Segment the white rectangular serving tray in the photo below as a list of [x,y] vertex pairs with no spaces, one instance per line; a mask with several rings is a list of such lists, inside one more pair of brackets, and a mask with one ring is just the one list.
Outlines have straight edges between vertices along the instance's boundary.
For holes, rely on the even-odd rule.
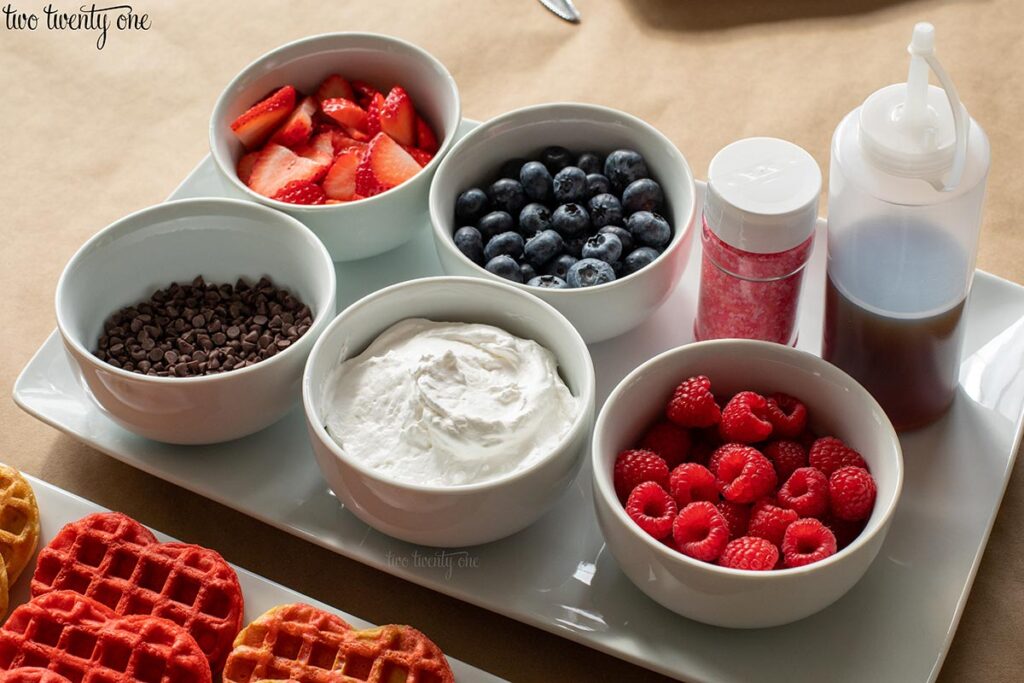
[[[1021,442],[1024,397],[1024,287],[978,271],[968,307],[960,391],[952,409],[940,422],[901,438],[906,462],[906,485],[885,546],[864,579],[843,599],[819,614],[785,627],[752,631],[727,630],[692,622],[658,606],[632,585],[607,552],[592,509],[589,464],[557,506],[530,529],[486,546],[442,552],[403,543],[373,531],[344,509],[329,491],[313,459],[300,406],[264,432],[236,442],[206,447],[177,447],[148,441],[123,430],[103,416],[75,381],[55,331],[20,375],[13,394],[18,404],[32,415],[115,458],[307,540],[378,569],[567,638],[669,676],[692,681],[931,681],[937,676],[964,607]],[[690,263],[676,292],[645,324],[623,336],[591,347],[597,375],[598,407],[626,373],[656,353],[690,342],[701,246],[696,238]],[[358,262],[337,264],[339,309],[380,288],[399,281],[441,273],[424,210],[422,227],[408,244],[388,254]],[[824,222],[819,220],[819,238],[807,272],[798,346],[817,353],[822,319],[825,259]],[[208,157],[170,197],[236,196]],[[462,134],[476,124],[465,121]]]
[[[278,605],[299,602],[310,604],[340,616],[356,628],[370,628],[372,624],[305,596],[244,569],[233,566],[239,578],[245,602],[244,624],[247,624],[268,610]],[[27,476],[36,496],[40,511],[40,548],[48,544],[64,525],[96,512],[106,512],[105,508],[34,477]],[[449,657],[449,662],[458,683],[498,683],[504,680]],[[30,596],[29,585],[37,561],[34,556],[26,570],[11,589],[10,610],[28,601]],[[153,530],[159,541],[164,542],[177,540]]]

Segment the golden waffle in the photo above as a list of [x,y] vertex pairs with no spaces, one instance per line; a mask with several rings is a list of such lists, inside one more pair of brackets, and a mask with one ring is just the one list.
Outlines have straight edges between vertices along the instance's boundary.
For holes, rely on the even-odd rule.
[[[9,584],[5,566],[3,562],[0,562],[0,620],[6,615],[9,605]],[[3,678],[0,678],[0,683],[2,683]]]
[[6,567],[8,584],[13,586],[34,553],[39,536],[39,510],[34,494],[29,484],[16,469],[0,464],[0,554]]
[[224,683],[258,683],[262,681],[289,681],[297,683],[453,683],[454,677],[442,651],[422,633],[410,627],[391,625],[358,631],[341,619],[309,605],[293,604],[274,608],[255,620],[239,633],[224,670]]

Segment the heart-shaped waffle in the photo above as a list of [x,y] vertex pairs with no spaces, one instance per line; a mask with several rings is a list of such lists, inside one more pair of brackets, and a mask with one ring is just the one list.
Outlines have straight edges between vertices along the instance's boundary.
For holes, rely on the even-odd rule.
[[68,678],[47,669],[36,667],[22,667],[9,671],[0,671],[0,683],[72,683]]
[[292,604],[273,608],[250,624],[239,633],[224,669],[223,683],[257,683],[261,681],[297,681],[303,683],[348,683],[352,681],[365,681],[369,683],[452,683],[454,678],[446,659],[440,649],[422,633],[410,627],[392,625],[357,631],[340,618],[306,604]]
[[106,606],[73,591],[57,591],[38,597],[15,609],[0,631],[0,670],[11,670],[23,667],[46,668],[71,680],[83,683],[213,683],[208,661],[196,642],[185,629],[165,619],[143,615],[119,616]]
[[9,586],[15,583],[33,555],[39,538],[39,510],[32,488],[18,470],[5,465],[0,464],[0,555],[5,566]]
[[206,655],[214,672],[220,669],[242,624],[243,598],[237,575],[218,553],[200,546],[178,543],[159,543],[150,531],[131,518],[119,513],[97,513],[66,525],[40,553],[31,588],[32,596],[40,596],[51,591],[71,590],[94,599],[121,615],[143,614],[166,618],[186,628]]

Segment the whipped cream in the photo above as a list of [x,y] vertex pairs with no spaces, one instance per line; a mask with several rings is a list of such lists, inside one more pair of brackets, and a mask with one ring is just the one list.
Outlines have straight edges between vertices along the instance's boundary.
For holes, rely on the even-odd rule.
[[450,486],[484,482],[527,467],[548,455],[570,428],[579,411],[579,399],[573,396],[559,375],[554,354],[534,341],[522,339],[491,325],[441,322],[413,318],[401,321],[382,333],[363,353],[340,364],[328,378],[324,391],[326,430],[346,455],[397,481],[436,486]]

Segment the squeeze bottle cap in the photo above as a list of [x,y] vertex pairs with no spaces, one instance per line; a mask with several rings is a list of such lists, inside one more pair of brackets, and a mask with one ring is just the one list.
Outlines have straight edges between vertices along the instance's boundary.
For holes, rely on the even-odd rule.
[[[860,143],[867,160],[881,170],[892,175],[924,179],[940,191],[952,190],[958,185],[966,162],[969,118],[953,83],[934,53],[935,29],[930,23],[915,24],[912,41],[907,50],[911,57],[907,82],[882,88],[868,97],[861,108],[859,117]],[[929,69],[934,72],[942,87],[929,86]]]

